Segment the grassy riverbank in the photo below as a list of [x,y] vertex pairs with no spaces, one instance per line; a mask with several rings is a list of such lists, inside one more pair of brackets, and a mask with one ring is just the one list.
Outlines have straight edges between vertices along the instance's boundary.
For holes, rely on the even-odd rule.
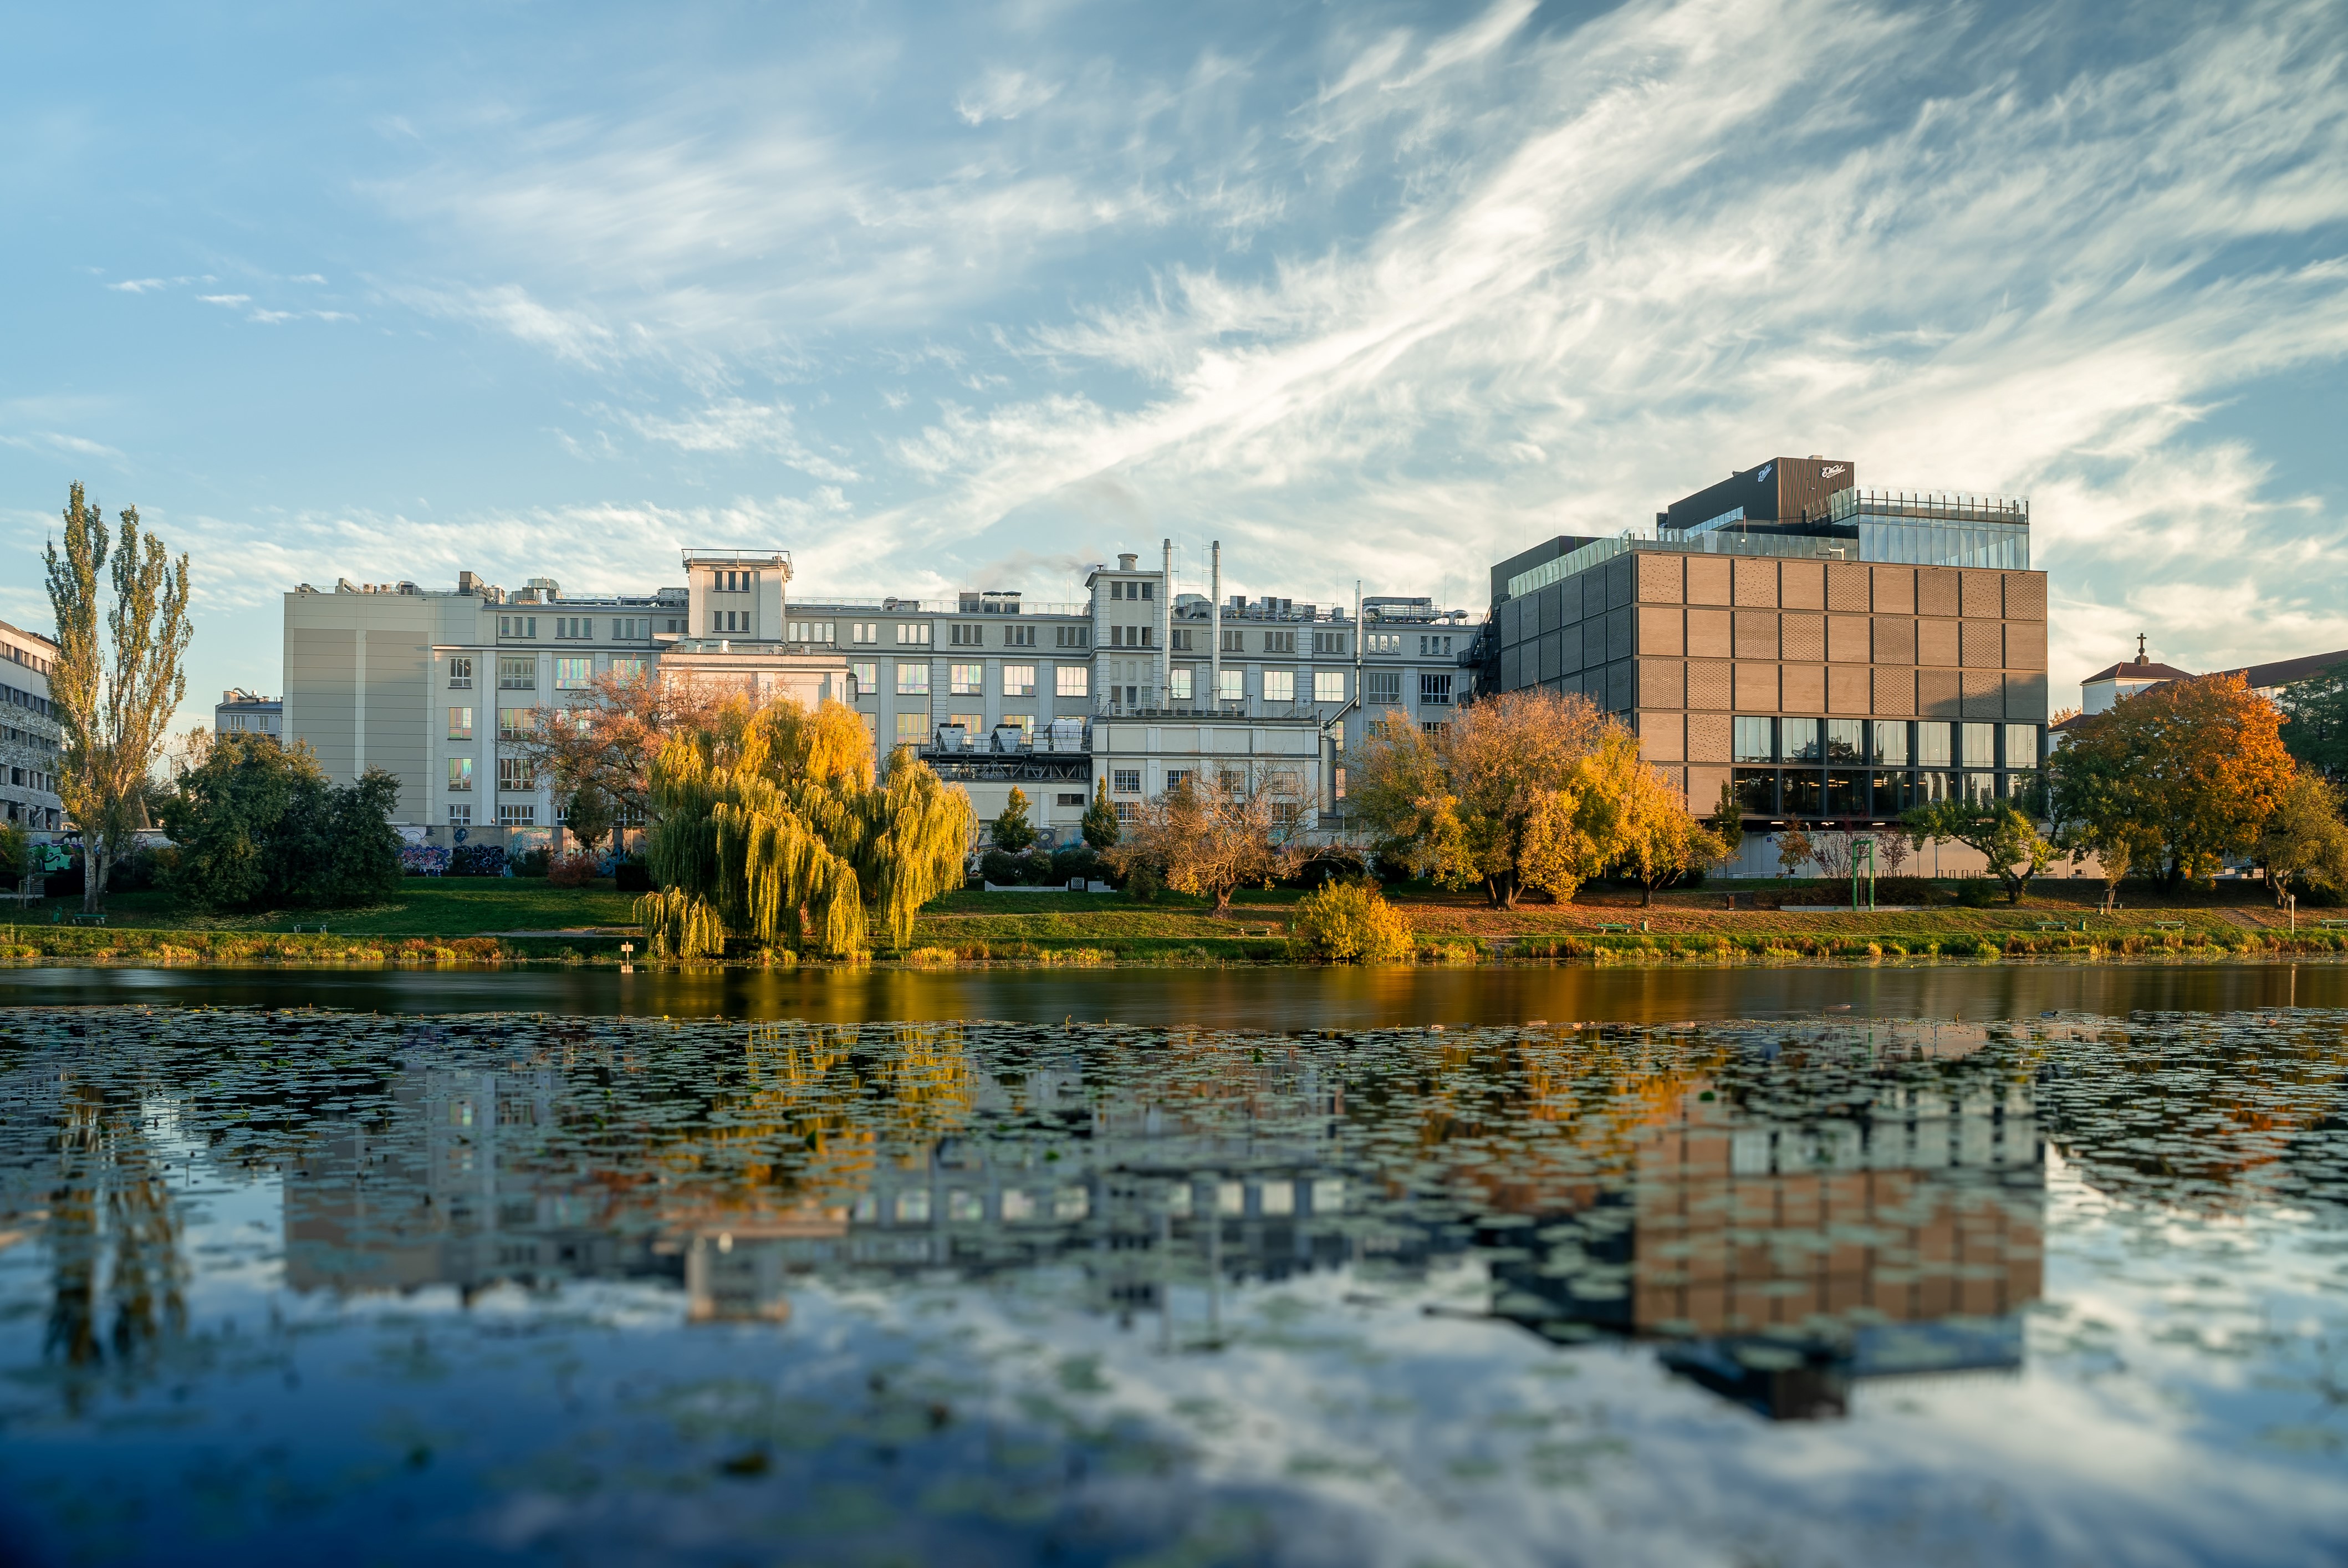
[[[1509,911],[1425,887],[1397,887],[1391,894],[1417,934],[1419,963],[1572,962],[1622,963],[1923,959],[2224,957],[2348,953],[2348,927],[2322,927],[2328,912],[2302,913],[2296,927],[2253,887],[2186,892],[2101,914],[2088,883],[2044,886],[2021,903],[1898,911],[1809,913],[1750,905],[1827,898],[1821,889],[1738,883],[1733,910],[1723,888],[1661,893],[1650,907],[1631,894],[1599,890],[1570,904],[1529,903]],[[362,909],[317,914],[220,915],[185,910],[155,892],[113,895],[105,928],[51,923],[78,902],[36,903],[14,923],[0,905],[0,959],[145,965],[560,963],[613,965],[629,936],[631,897],[603,886],[564,890],[533,879],[410,879],[396,900]],[[1114,894],[956,892],[924,910],[909,952],[880,955],[920,965],[1263,964],[1289,959],[1286,930],[1295,891],[1242,893],[1228,920],[1216,920],[1205,901],[1169,895],[1145,904]],[[790,954],[745,954],[747,963],[794,962]]]

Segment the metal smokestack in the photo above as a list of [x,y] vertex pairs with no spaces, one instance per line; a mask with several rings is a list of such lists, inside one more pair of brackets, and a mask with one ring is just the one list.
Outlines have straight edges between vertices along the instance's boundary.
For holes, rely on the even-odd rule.
[[1171,540],[1168,536],[1162,542],[1162,571],[1159,587],[1159,649],[1157,660],[1158,697],[1156,705],[1162,709],[1171,707],[1171,627],[1174,591]]
[[1209,689],[1207,698],[1210,712],[1220,712],[1220,618],[1222,600],[1220,568],[1220,540],[1213,542],[1210,561],[1210,663]]

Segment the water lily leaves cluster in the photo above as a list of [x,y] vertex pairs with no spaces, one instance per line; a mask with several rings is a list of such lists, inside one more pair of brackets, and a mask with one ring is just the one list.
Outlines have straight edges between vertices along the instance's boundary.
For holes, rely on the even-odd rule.
[[652,764],[650,782],[657,822],[650,845],[651,870],[664,891],[640,901],[638,912],[660,956],[694,956],[720,950],[729,934],[844,957],[868,949],[875,922],[892,946],[907,946],[920,905],[959,883],[974,822],[967,794],[947,787],[907,748],[900,748],[872,779],[869,734],[853,710],[828,702],[812,712],[780,700],[755,710],[736,706],[708,724],[671,735]]

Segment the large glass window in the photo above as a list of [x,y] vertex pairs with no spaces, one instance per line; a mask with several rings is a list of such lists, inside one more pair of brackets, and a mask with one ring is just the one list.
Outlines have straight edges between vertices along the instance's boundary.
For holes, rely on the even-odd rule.
[[851,662],[850,668],[850,676],[856,685],[856,696],[870,696],[877,694],[880,690],[877,662],[871,661]]
[[1193,696],[1193,669],[1188,666],[1178,666],[1169,671],[1170,696],[1174,700],[1186,702],[1191,700]]
[[499,791],[526,792],[534,790],[537,783],[535,764],[532,758],[518,757],[499,758]]
[[1821,721],[1818,719],[1788,717],[1781,720],[1782,757],[1787,762],[1820,761],[1822,749]]
[[447,820],[449,826],[456,827],[470,827],[473,820],[471,803],[452,803],[447,807]]
[[1960,726],[1962,752],[1961,766],[1968,769],[1986,769],[1995,767],[1994,746],[1996,727],[1989,724],[1968,723]]
[[449,683],[451,689],[470,689],[473,685],[473,661],[470,656],[449,658],[448,665],[450,678]]
[[1916,762],[1925,768],[1945,768],[1952,761],[1951,726],[1945,723],[1923,722],[1916,727]]
[[642,655],[615,655],[610,661],[609,668],[613,675],[624,682],[641,682],[648,676],[651,665],[648,658]]
[[983,693],[983,665],[976,664],[956,664],[949,665],[950,682],[950,694],[954,695],[979,695]]
[[1909,738],[1907,722],[1899,720],[1877,720],[1872,723],[1873,760],[1879,764],[1893,767],[1905,766],[1909,761]]
[[1909,806],[1909,779],[1907,775],[1894,772],[1878,772],[1872,776],[1870,814],[1878,818],[1894,817]]
[[1262,674],[1263,697],[1266,702],[1292,703],[1294,696],[1294,672],[1291,670],[1268,670]]
[[1036,666],[1031,665],[1004,665],[1002,668],[1003,696],[1035,696],[1036,688]]
[[1314,702],[1319,703],[1338,703],[1345,700],[1345,676],[1342,671],[1316,671],[1313,676]]
[[591,683],[592,672],[592,658],[588,656],[562,657],[555,659],[555,686],[557,689],[572,690],[586,688]]
[[1826,759],[1830,763],[1867,761],[1865,747],[1865,721],[1855,719],[1828,719],[1826,723]]
[[1453,677],[1450,674],[1437,675],[1422,673],[1419,678],[1420,700],[1423,705],[1447,705],[1452,701]]
[[898,695],[928,695],[930,671],[927,664],[900,663],[895,665],[895,688]]
[[925,710],[901,712],[894,716],[896,744],[919,746],[928,739],[928,716]]
[[1822,776],[1818,772],[1801,769],[1788,769],[1782,779],[1782,809],[1787,816],[1799,818],[1817,817],[1823,812]]
[[1233,668],[1223,668],[1219,673],[1220,683],[1219,698],[1226,703],[1244,700],[1244,670]]
[[535,730],[535,709],[512,707],[499,710],[499,738],[504,740],[518,740],[529,737]]
[[1364,679],[1364,701],[1366,706],[1380,707],[1400,707],[1401,701],[1401,674],[1397,671],[1373,671],[1365,672]]
[[1776,812],[1776,774],[1773,769],[1737,769],[1733,771],[1732,789],[1741,810],[1749,814],[1770,816]]
[[1056,676],[1056,695],[1062,697],[1082,697],[1089,694],[1089,670],[1086,665],[1057,665]]
[[1996,775],[1984,772],[1967,772],[1962,775],[1962,799],[1972,804],[1990,804],[1995,799]]
[[470,707],[451,707],[447,709],[448,720],[447,738],[457,740],[469,740],[473,738],[474,711]]
[[501,689],[534,690],[535,684],[536,658],[529,656],[501,657],[499,661],[499,685]]
[[931,641],[931,626],[927,624],[899,624],[895,628],[895,639],[898,645],[928,645]]
[[1867,774],[1837,769],[1827,773],[1825,813],[1833,817],[1857,817],[1865,814]]
[[1734,760],[1740,763],[1769,763],[1776,759],[1774,727],[1775,721],[1770,717],[1740,716],[1734,718]]
[[470,792],[473,789],[474,759],[453,758],[448,760],[448,789],[458,792]]
[[2038,767],[2037,727],[2030,725],[2007,725],[2005,728],[2004,741],[2005,750],[2004,766],[2015,769],[2029,769]]

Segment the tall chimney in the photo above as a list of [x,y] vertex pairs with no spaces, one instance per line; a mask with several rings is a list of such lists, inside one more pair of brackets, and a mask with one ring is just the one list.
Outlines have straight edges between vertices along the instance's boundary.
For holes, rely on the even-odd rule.
[[1220,689],[1221,597],[1220,566],[1220,540],[1212,543],[1210,572],[1210,667],[1207,703],[1210,713],[1220,712]]
[[1159,588],[1159,652],[1156,661],[1159,694],[1156,706],[1164,708],[1171,707],[1171,624],[1174,596],[1171,541],[1169,536],[1162,541],[1162,566]]

